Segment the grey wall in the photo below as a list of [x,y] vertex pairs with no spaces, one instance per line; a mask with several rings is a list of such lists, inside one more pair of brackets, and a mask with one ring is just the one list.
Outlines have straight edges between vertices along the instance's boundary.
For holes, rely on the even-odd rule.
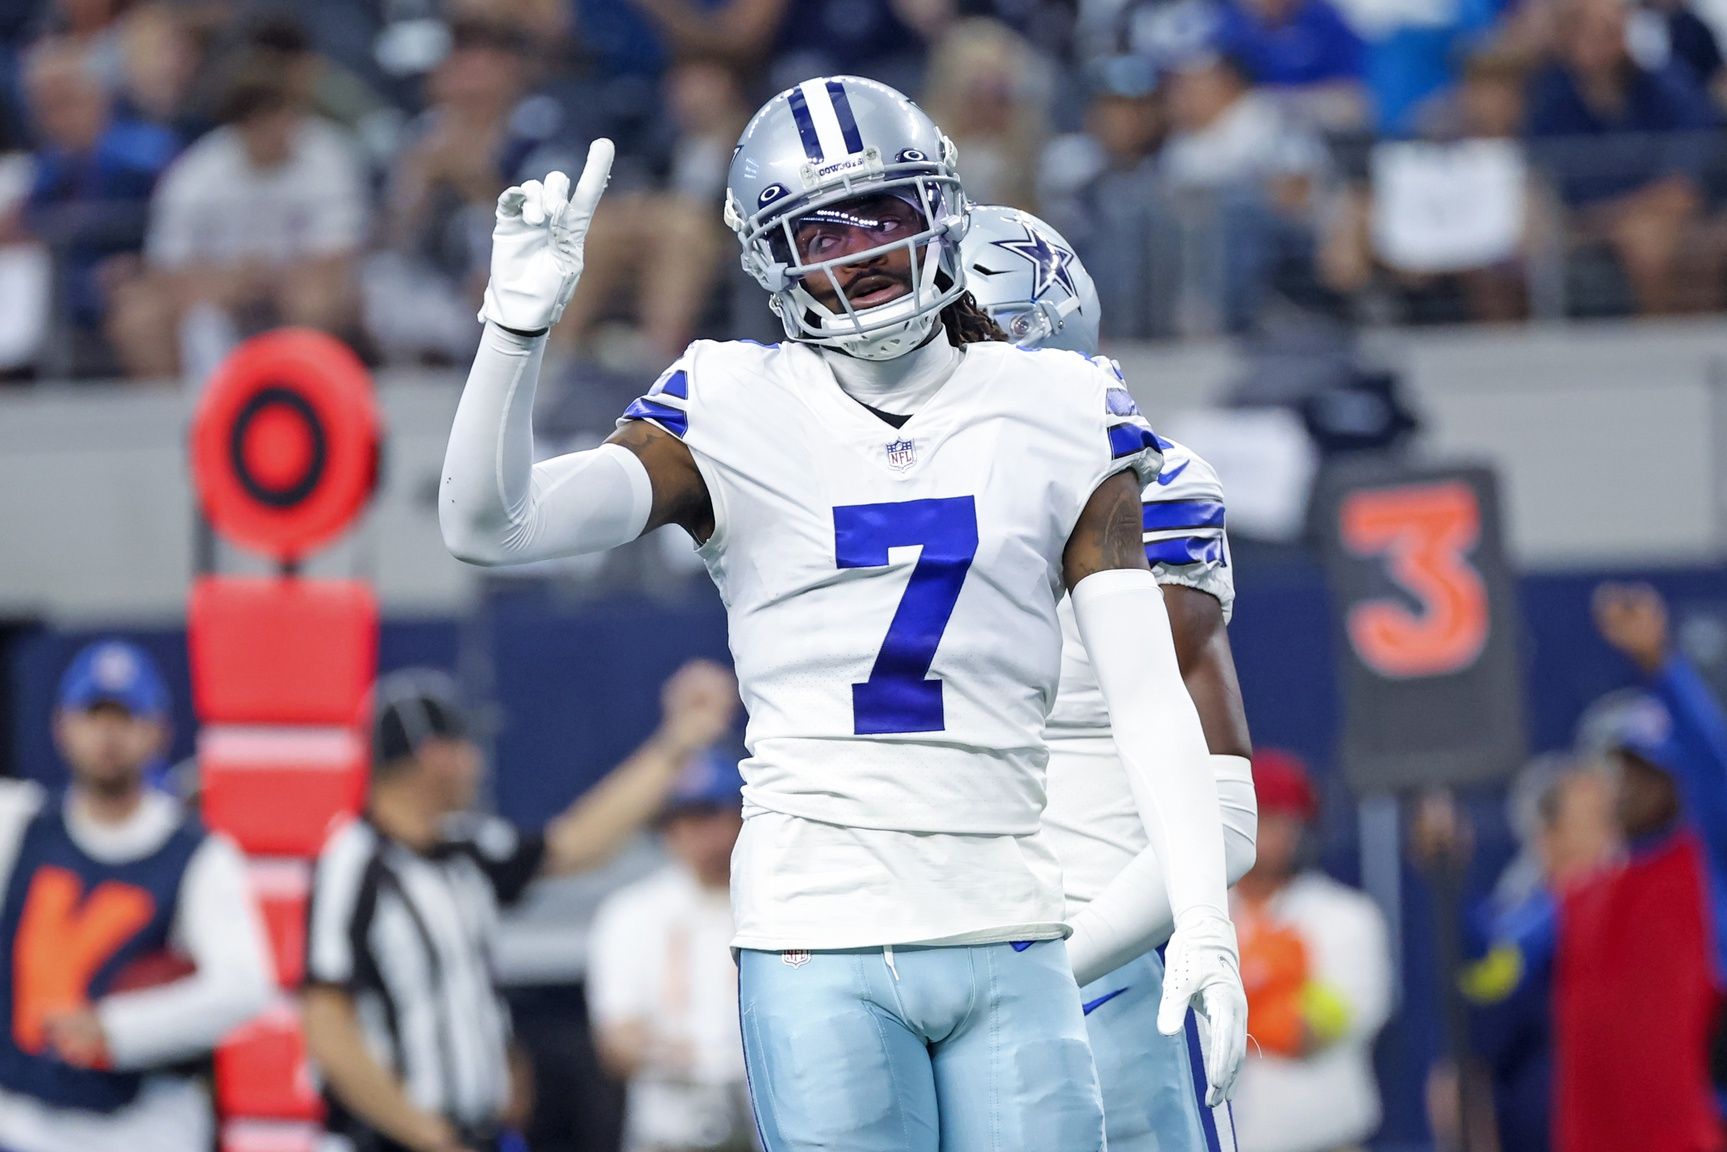
[[[1727,325],[1700,322],[1379,334],[1366,341],[1370,354],[1401,371],[1427,426],[1426,452],[1490,460],[1504,476],[1513,554],[1523,566],[1646,566],[1727,558],[1720,445],[1727,441]],[[0,391],[0,614],[34,614],[88,622],[179,616],[192,566],[193,512],[183,450],[191,397],[172,390],[90,386]],[[311,566],[314,572],[373,574],[391,613],[443,612],[461,607],[475,574],[446,556],[438,539],[432,503],[459,375],[387,374],[378,382],[390,433],[382,489],[361,533]],[[1242,369],[1237,355],[1221,345],[1113,348],[1152,423],[1222,398]]]

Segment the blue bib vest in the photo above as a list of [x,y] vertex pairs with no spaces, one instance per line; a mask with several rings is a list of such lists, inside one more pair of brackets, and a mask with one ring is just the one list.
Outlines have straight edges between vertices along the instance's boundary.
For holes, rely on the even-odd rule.
[[98,1002],[129,962],[167,949],[185,870],[206,832],[189,817],[154,852],[140,859],[116,863],[96,860],[77,846],[66,825],[61,802],[46,804],[26,827],[0,910],[0,1088],[35,1098],[55,1107],[111,1113],[134,1100],[143,1081],[140,1073],[76,1068],[57,1059],[43,1036],[42,1015]]

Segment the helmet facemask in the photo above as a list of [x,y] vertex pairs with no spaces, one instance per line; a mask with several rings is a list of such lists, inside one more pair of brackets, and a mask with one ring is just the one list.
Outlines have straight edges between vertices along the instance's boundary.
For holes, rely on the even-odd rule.
[[[908,352],[925,341],[943,309],[964,292],[964,275],[958,247],[968,218],[958,178],[921,158],[884,167],[873,154],[861,173],[847,174],[833,184],[768,204],[746,220],[728,203],[728,216],[744,247],[743,266],[771,295],[770,304],[792,339],[841,350],[863,359],[886,360]],[[848,296],[847,278],[852,292],[866,297],[882,290],[870,272],[853,269],[876,262],[909,267],[909,284],[904,292],[880,303],[855,305]]]
[[1028,303],[987,306],[983,309],[1016,347],[1027,350],[1041,347],[1061,332],[1070,314],[1079,308],[1080,302],[1076,296],[1057,303],[1047,299]]

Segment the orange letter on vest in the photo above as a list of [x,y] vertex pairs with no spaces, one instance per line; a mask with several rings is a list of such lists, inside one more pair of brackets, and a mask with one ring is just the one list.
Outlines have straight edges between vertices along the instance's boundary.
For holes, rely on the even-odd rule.
[[90,980],[106,961],[149,922],[156,908],[152,895],[141,888],[108,880],[96,886],[85,900],[81,878],[59,867],[43,866],[31,878],[14,950],[14,1040],[24,1052],[40,1052],[44,1046],[46,1017],[86,1006]]

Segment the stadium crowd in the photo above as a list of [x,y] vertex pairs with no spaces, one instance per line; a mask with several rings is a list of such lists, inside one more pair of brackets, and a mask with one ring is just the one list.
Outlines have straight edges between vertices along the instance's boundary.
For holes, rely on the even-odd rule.
[[1105,336],[1130,338],[1243,332],[1290,308],[1355,323],[1693,311],[1721,306],[1727,177],[1716,135],[1727,87],[1712,11],[1677,0],[988,0],[447,0],[278,3],[274,0],[11,0],[0,7],[0,276],[20,305],[0,325],[0,368],[15,378],[198,376],[240,336],[275,323],[304,323],[339,333],[376,364],[461,364],[473,347],[494,196],[504,185],[577,163],[588,138],[610,134],[622,150],[580,291],[559,333],[565,349],[631,368],[664,364],[695,335],[772,327],[739,273],[717,209],[730,144],[758,99],[812,73],[867,74],[916,93],[956,143],[971,195],[1036,210],[1072,240],[1108,302]]

